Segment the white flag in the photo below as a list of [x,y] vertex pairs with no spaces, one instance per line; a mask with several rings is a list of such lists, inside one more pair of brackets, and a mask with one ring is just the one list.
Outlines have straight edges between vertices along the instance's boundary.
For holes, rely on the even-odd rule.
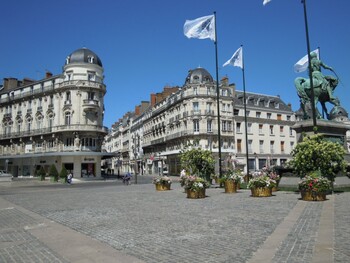
[[[308,55],[306,55],[298,61],[294,66],[294,69],[296,73],[302,72],[306,70],[307,70],[308,66]],[[319,58],[319,49],[317,49],[311,52],[311,53],[313,52],[317,54],[317,58]]]
[[233,55],[227,62],[223,64],[223,67],[229,65],[235,66],[239,67],[243,69],[243,51],[241,46],[240,48],[236,50],[236,51]]
[[198,18],[194,20],[186,20],[185,24],[184,25],[184,32],[185,36],[189,38],[193,38],[204,39],[209,38],[214,41],[215,41],[215,19],[214,15],[209,15],[211,16],[206,16]]
[[264,0],[263,3],[263,5],[265,5],[271,1],[272,0]]

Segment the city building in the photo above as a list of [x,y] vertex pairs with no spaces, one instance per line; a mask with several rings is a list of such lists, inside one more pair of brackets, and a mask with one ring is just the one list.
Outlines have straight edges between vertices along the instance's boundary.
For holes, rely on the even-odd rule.
[[77,177],[84,176],[101,176],[101,159],[109,154],[101,152],[101,147],[104,137],[108,132],[107,128],[103,127],[104,109],[104,97],[106,93],[106,87],[103,81],[103,67],[100,58],[93,52],[86,48],[81,48],[67,56],[62,73],[55,76],[47,72],[45,78],[40,80],[24,79],[20,81],[14,78],[5,78],[3,84],[0,88],[0,167],[10,172],[15,176],[34,176],[41,166],[48,172],[50,166],[54,163],[59,172],[63,166]]
[[[119,155],[112,160],[107,161],[111,170],[122,172],[130,171],[136,173],[179,175],[181,170],[179,156],[186,147],[198,147],[211,151],[217,160],[219,156],[217,99],[216,84],[209,72],[202,67],[189,71],[183,86],[165,94],[164,91],[156,96],[151,94],[151,103],[141,111],[130,112],[126,114],[116,123],[112,127],[110,134],[106,136],[105,145],[108,152],[114,152]],[[243,92],[236,89],[234,84],[229,84],[228,77],[223,77],[219,84],[219,104],[220,113],[222,168],[226,170],[232,167],[231,160],[236,159],[245,171],[259,169],[271,165],[283,165],[290,157],[290,153],[296,143],[296,133],[291,128],[295,123],[295,115],[290,106],[286,104],[277,96],[246,92],[247,126],[248,143],[246,146],[245,133],[245,124]],[[217,161],[215,171],[220,169]],[[248,167],[247,164],[247,148],[248,150]]]

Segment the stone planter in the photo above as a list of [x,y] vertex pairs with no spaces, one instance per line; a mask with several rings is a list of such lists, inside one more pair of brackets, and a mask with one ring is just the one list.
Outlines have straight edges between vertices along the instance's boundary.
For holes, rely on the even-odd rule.
[[311,191],[301,191],[301,196],[302,200],[307,201],[325,201],[326,199],[326,193],[322,193]]
[[251,188],[251,192],[253,197],[268,197],[272,196],[272,188],[266,187],[254,187],[256,188]]
[[205,191],[206,189],[204,188],[198,191],[188,190],[187,191],[187,198],[192,199],[206,198],[205,197]]
[[226,180],[225,183],[225,193],[236,193],[237,191],[237,185],[234,181],[230,180]]
[[156,190],[159,191],[165,191],[170,190],[171,184],[155,184]]

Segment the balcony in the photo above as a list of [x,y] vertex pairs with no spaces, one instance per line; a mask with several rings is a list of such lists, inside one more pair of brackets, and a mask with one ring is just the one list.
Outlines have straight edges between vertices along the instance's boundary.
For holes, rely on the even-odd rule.
[[85,99],[87,100],[83,100],[83,110],[86,111],[98,111],[99,109],[99,102],[98,100],[90,99]]

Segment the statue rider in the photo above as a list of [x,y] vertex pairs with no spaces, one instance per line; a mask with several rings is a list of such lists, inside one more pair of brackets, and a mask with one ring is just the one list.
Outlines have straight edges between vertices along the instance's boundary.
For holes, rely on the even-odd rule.
[[[313,81],[314,87],[321,86],[322,90],[326,91],[329,95],[330,100],[334,100],[335,98],[333,95],[333,90],[331,86],[330,87],[329,82],[321,72],[321,67],[328,70],[333,71],[333,69],[325,64],[319,59],[318,58],[316,53],[311,51],[310,55],[311,59],[311,64]],[[333,76],[327,76],[327,78],[335,79],[334,78]]]

